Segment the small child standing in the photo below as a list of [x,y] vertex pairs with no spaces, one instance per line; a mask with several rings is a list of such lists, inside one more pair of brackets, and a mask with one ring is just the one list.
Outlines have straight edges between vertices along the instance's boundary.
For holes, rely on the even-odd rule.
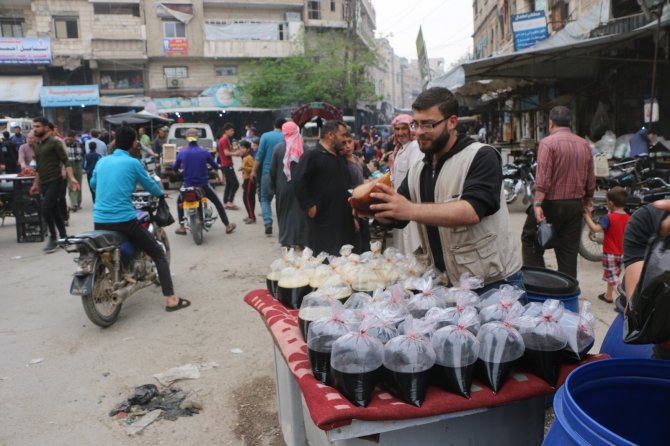
[[593,232],[599,232],[604,231],[603,253],[602,258],[603,274],[603,278],[607,283],[606,293],[598,294],[598,299],[608,303],[612,303],[614,291],[620,283],[620,277],[622,270],[623,244],[624,232],[630,217],[625,211],[624,208],[628,195],[625,189],[618,187],[614,187],[607,192],[607,204],[609,212],[608,214],[600,218],[599,222],[595,223],[590,214],[585,214],[585,222]]
[[251,175],[254,164],[254,158],[250,153],[252,144],[247,140],[241,140],[239,143],[239,148],[242,159],[242,166],[238,169],[242,171],[243,181],[243,202],[248,215],[244,220],[245,223],[250,224],[256,223],[255,210],[255,183]]
[[97,162],[102,156],[96,152],[97,146],[96,141],[91,141],[89,144],[89,152],[85,155],[83,168],[86,173],[87,179],[91,193],[93,203],[95,203],[95,193],[90,186],[90,182],[92,178],[94,169]]

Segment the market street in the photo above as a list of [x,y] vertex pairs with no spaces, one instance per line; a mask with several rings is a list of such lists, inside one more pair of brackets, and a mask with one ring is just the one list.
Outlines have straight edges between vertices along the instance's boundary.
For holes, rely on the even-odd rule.
[[[228,215],[239,227],[229,236],[219,221],[206,236],[202,246],[196,246],[191,238],[174,235],[174,225],[167,229],[172,249],[171,265],[177,294],[193,300],[192,308],[167,314],[158,288],[148,288],[131,297],[124,305],[119,321],[108,329],[100,329],[87,319],[79,298],[69,295],[70,277],[75,269],[74,256],[61,251],[48,255],[42,253],[43,243],[16,244],[14,218],[8,218],[0,229],[0,265],[4,279],[0,310],[2,321],[0,328],[0,384],[6,409],[0,422],[0,445],[155,444],[229,444],[282,445],[276,419],[272,339],[257,314],[241,300],[249,290],[265,287],[265,274],[271,262],[280,252],[276,238],[263,235],[263,225],[242,225],[242,211],[229,211]],[[123,422],[108,416],[109,411],[129,396],[137,385],[157,383],[152,375],[180,365],[213,362],[220,366],[202,371],[200,379],[179,381],[176,386],[186,390],[197,390],[203,407],[200,414],[172,421],[160,420],[146,428],[138,438],[128,438]],[[604,289],[600,264],[579,259],[578,265],[582,296],[592,302],[597,319],[595,353],[614,315],[613,308],[595,298]],[[85,187],[84,209],[71,215],[69,234],[91,229],[91,202]],[[512,213],[513,226],[519,235],[526,214]],[[548,267],[554,268],[553,254],[548,254]]]

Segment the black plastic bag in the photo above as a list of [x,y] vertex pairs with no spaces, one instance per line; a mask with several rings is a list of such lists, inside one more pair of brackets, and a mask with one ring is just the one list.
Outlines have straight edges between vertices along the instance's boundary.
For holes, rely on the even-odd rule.
[[154,215],[154,221],[158,226],[163,227],[169,226],[175,222],[175,220],[170,211],[170,209],[165,199],[166,198],[161,198],[158,205],[157,209]]
[[624,331],[624,342],[632,344],[662,343],[670,338],[670,236],[659,236],[648,246],[639,282],[625,310]]

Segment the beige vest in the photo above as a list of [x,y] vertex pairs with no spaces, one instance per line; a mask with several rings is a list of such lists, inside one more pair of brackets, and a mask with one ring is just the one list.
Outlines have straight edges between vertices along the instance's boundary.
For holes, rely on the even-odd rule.
[[[466,273],[482,278],[486,285],[504,279],[520,270],[522,265],[519,240],[511,232],[509,216],[503,191],[501,187],[500,209],[494,214],[484,217],[477,225],[453,227],[438,227],[447,276],[452,284],[458,284],[461,274]],[[460,199],[467,173],[476,154],[484,144],[474,142],[445,162],[438,176],[434,192],[436,203],[444,203]],[[423,161],[419,161],[410,168],[408,182],[411,200],[420,204],[420,175],[424,165]],[[420,224],[420,231],[422,245],[433,261],[433,255],[429,247],[426,225]]]

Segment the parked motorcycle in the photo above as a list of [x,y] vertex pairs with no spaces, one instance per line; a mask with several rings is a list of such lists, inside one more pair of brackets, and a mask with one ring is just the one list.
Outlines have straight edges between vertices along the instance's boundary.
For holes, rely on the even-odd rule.
[[199,187],[183,186],[180,189],[181,202],[184,212],[184,219],[181,223],[191,232],[194,241],[196,245],[202,244],[204,231],[209,231],[215,221],[218,217],[214,215],[206,197],[203,189]]
[[520,194],[523,193],[523,204],[530,204],[533,198],[534,192],[534,174],[536,166],[535,153],[531,150],[527,150],[511,164],[504,165],[502,169],[503,179],[503,186],[506,202],[508,206],[514,203]]
[[[83,306],[87,316],[95,324],[103,328],[112,325],[117,320],[124,301],[130,296],[141,289],[153,285],[159,285],[157,270],[153,260],[143,251],[137,249],[123,234],[113,231],[95,230],[58,240],[58,245],[68,252],[79,254],[75,261],[78,266],[71,283],[70,294],[81,296]],[[152,196],[149,192],[138,190],[131,195],[137,218],[140,222],[156,239],[170,261],[170,247],[166,232],[153,222],[153,216],[158,206],[158,198]],[[145,167],[160,185],[160,179],[152,169],[152,161],[143,160]]]

